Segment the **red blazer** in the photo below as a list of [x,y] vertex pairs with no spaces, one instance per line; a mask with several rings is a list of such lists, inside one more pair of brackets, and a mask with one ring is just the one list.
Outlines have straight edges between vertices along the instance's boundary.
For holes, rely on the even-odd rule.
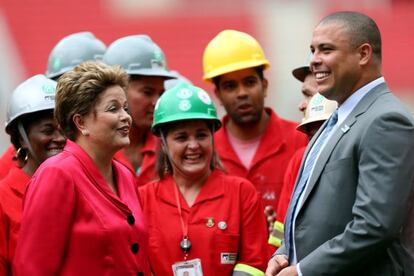
[[15,251],[22,214],[22,206],[23,196],[30,178],[25,172],[16,166],[12,166],[6,177],[0,181],[0,275],[11,275],[11,266]]
[[[268,261],[268,255],[266,250],[267,229],[262,207],[258,198],[257,193],[251,183],[239,177],[225,175],[216,169],[204,184],[191,209],[187,204],[180,192],[180,199],[184,220],[188,222],[189,238],[192,244],[188,259],[200,258],[204,275],[231,275],[236,264],[243,264],[264,272]],[[139,188],[139,192],[144,213],[149,224],[150,242],[150,263],[154,275],[172,275],[172,264],[182,261],[184,256],[180,246],[183,235],[177,207],[174,189],[175,184],[174,179],[170,176],[158,182],[153,182]],[[222,264],[222,254],[231,253],[237,256],[232,264]],[[225,222],[227,226],[223,229],[219,228],[219,222]]]
[[228,135],[225,127],[228,121],[228,116],[224,117],[223,122],[223,126],[215,135],[215,141],[216,149],[225,168],[229,174],[236,175],[247,179],[252,182],[261,196],[262,200],[264,206],[271,205],[276,210],[283,184],[283,178],[288,163],[291,157],[297,149],[307,145],[308,141],[307,137],[296,130],[297,123],[279,118],[270,108],[266,108],[266,112],[271,116],[265,132],[262,137],[258,148],[252,161],[251,167],[247,170],[241,162],[229,141]]
[[148,254],[148,233],[143,221],[143,216],[133,182],[135,178],[126,167],[114,160],[113,167],[119,195],[115,195],[109,187],[93,161],[78,145],[68,140],[63,152],[46,160],[35,173],[28,187],[24,202],[22,223],[13,266],[15,275],[45,276],[50,275],[149,275]]

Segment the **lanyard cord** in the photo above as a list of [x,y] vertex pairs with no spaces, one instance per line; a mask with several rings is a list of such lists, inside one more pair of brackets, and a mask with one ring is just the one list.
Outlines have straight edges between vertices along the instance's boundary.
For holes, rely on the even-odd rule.
[[183,239],[180,243],[180,246],[184,253],[184,260],[187,260],[188,254],[188,252],[191,246],[191,244],[188,238],[188,222],[185,223],[182,214],[182,209],[180,199],[179,197],[177,185],[174,185],[174,189],[177,206],[178,213],[180,217],[181,227],[183,235]]
[[[183,238],[181,242],[180,241],[180,246],[184,253],[184,258],[185,262],[187,260],[188,252],[189,251],[191,247],[191,243],[189,239],[188,238],[188,222],[184,224],[184,220],[182,216],[182,211],[181,204],[178,192],[178,188],[176,184],[174,184],[174,189],[177,206],[178,213],[180,217],[181,227],[183,235]],[[169,149],[168,148],[164,134],[161,131],[161,140],[163,149],[167,155],[171,163],[174,164],[174,162],[169,153],[167,149]],[[177,166],[177,170],[181,170],[178,168]]]
[[184,223],[184,220],[182,216],[182,209],[181,204],[178,193],[178,189],[176,185],[174,185],[175,191],[175,196],[177,204],[177,209],[180,217],[182,232],[183,232],[183,236],[184,238],[188,238],[188,224]]

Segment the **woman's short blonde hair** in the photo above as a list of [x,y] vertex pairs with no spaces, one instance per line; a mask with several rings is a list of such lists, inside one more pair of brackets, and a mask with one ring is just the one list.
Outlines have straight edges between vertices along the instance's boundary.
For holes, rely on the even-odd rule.
[[118,85],[127,91],[128,79],[127,73],[120,66],[110,66],[99,62],[87,61],[77,66],[72,70],[65,73],[59,78],[56,91],[56,99],[55,116],[65,135],[71,140],[75,140],[78,133],[78,130],[73,121],[73,115],[78,114],[84,116],[94,111],[94,108],[99,98],[100,94],[104,92],[107,88]]

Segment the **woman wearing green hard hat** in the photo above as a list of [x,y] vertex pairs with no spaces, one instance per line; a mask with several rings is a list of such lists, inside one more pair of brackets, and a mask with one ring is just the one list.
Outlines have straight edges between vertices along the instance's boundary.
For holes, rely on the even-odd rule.
[[155,107],[152,132],[162,139],[157,162],[157,171],[160,179],[139,188],[139,193],[149,228],[149,250],[150,264],[154,275],[184,275],[185,271],[192,275],[262,275],[267,263],[266,243],[267,235],[266,223],[262,213],[262,209],[256,190],[250,182],[241,178],[227,175],[221,170],[214,147],[213,134],[221,125],[213,102],[207,92],[199,88],[183,82],[166,91],[160,98]]

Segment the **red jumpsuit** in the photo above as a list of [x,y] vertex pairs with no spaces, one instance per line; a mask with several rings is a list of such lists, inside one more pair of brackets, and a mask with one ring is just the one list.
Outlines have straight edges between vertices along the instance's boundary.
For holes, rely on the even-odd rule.
[[[8,250],[8,236],[7,228],[2,226],[4,226],[8,224],[7,220],[5,220],[5,216],[4,212],[0,207],[0,251],[3,252],[7,252]],[[1,275],[5,276],[9,274],[11,270],[9,267],[8,256],[1,256],[0,254],[0,275]]]
[[27,185],[30,180],[30,176],[28,175],[21,169],[16,166],[13,166],[7,176],[0,181],[0,226],[1,230],[0,235],[3,235],[0,238],[0,275],[11,275],[11,266],[15,251],[18,234],[20,227],[22,212],[22,206],[23,196]]
[[133,174],[123,165],[116,161],[112,163],[119,195],[115,194],[106,182],[93,161],[84,150],[68,139],[63,152],[46,160],[37,170],[28,186],[24,201],[22,222],[13,267],[15,275],[47,276],[52,275],[149,275],[148,252],[148,233],[143,221],[143,216],[135,189]]
[[[262,207],[258,198],[257,193],[251,183],[239,177],[229,176],[218,170],[214,170],[202,188],[191,208],[187,204],[183,196],[179,192],[183,218],[188,224],[188,235],[192,245],[189,254],[188,259],[200,258],[204,275],[231,275],[233,270],[249,273],[244,275],[251,275],[251,272],[265,271],[268,259],[266,248],[267,229]],[[172,265],[183,260],[184,255],[180,245],[183,235],[175,195],[175,183],[172,177],[168,177],[158,182],[152,182],[139,188],[139,192],[144,214],[148,222],[150,238],[150,264],[154,275],[160,276],[172,275]],[[231,264],[222,264],[224,258],[222,254],[229,254],[233,256],[237,256]]]
[[116,153],[114,157],[117,160],[127,166],[130,170],[136,174],[136,183],[138,187],[143,185],[155,179],[156,179],[155,165],[156,161],[156,148],[158,143],[158,139],[153,135],[150,132],[147,136],[146,142],[141,150],[141,154],[143,155],[143,160],[138,172],[135,171],[132,165],[122,150]]
[[250,169],[244,167],[230,143],[226,129],[226,125],[229,119],[228,116],[224,117],[223,122],[223,127],[215,135],[216,148],[222,162],[226,170],[229,174],[236,175],[247,179],[251,181],[261,195],[264,206],[271,205],[276,211],[283,183],[283,178],[288,163],[295,151],[299,148],[307,145],[308,141],[307,137],[302,133],[296,130],[297,123],[279,118],[270,108],[266,108],[266,112],[271,116],[266,130],[261,139],[260,144],[254,157]]
[[13,161],[13,157],[15,154],[15,150],[13,145],[10,145],[3,154],[0,158],[0,180],[4,178],[8,173],[11,167],[14,167],[16,163]]
[[285,174],[284,181],[284,185],[281,194],[280,199],[276,213],[276,217],[277,221],[279,221],[283,223],[286,215],[287,210],[296,180],[300,167],[306,147],[304,147],[297,150],[296,152],[292,157],[289,163]]
[[284,222],[286,214],[290,200],[294,187],[299,170],[306,147],[301,147],[303,148],[298,149],[292,157],[287,167],[286,172],[284,178],[284,183],[280,198],[276,212],[276,221],[273,230],[269,239],[269,243],[277,247],[280,247],[284,234]]

